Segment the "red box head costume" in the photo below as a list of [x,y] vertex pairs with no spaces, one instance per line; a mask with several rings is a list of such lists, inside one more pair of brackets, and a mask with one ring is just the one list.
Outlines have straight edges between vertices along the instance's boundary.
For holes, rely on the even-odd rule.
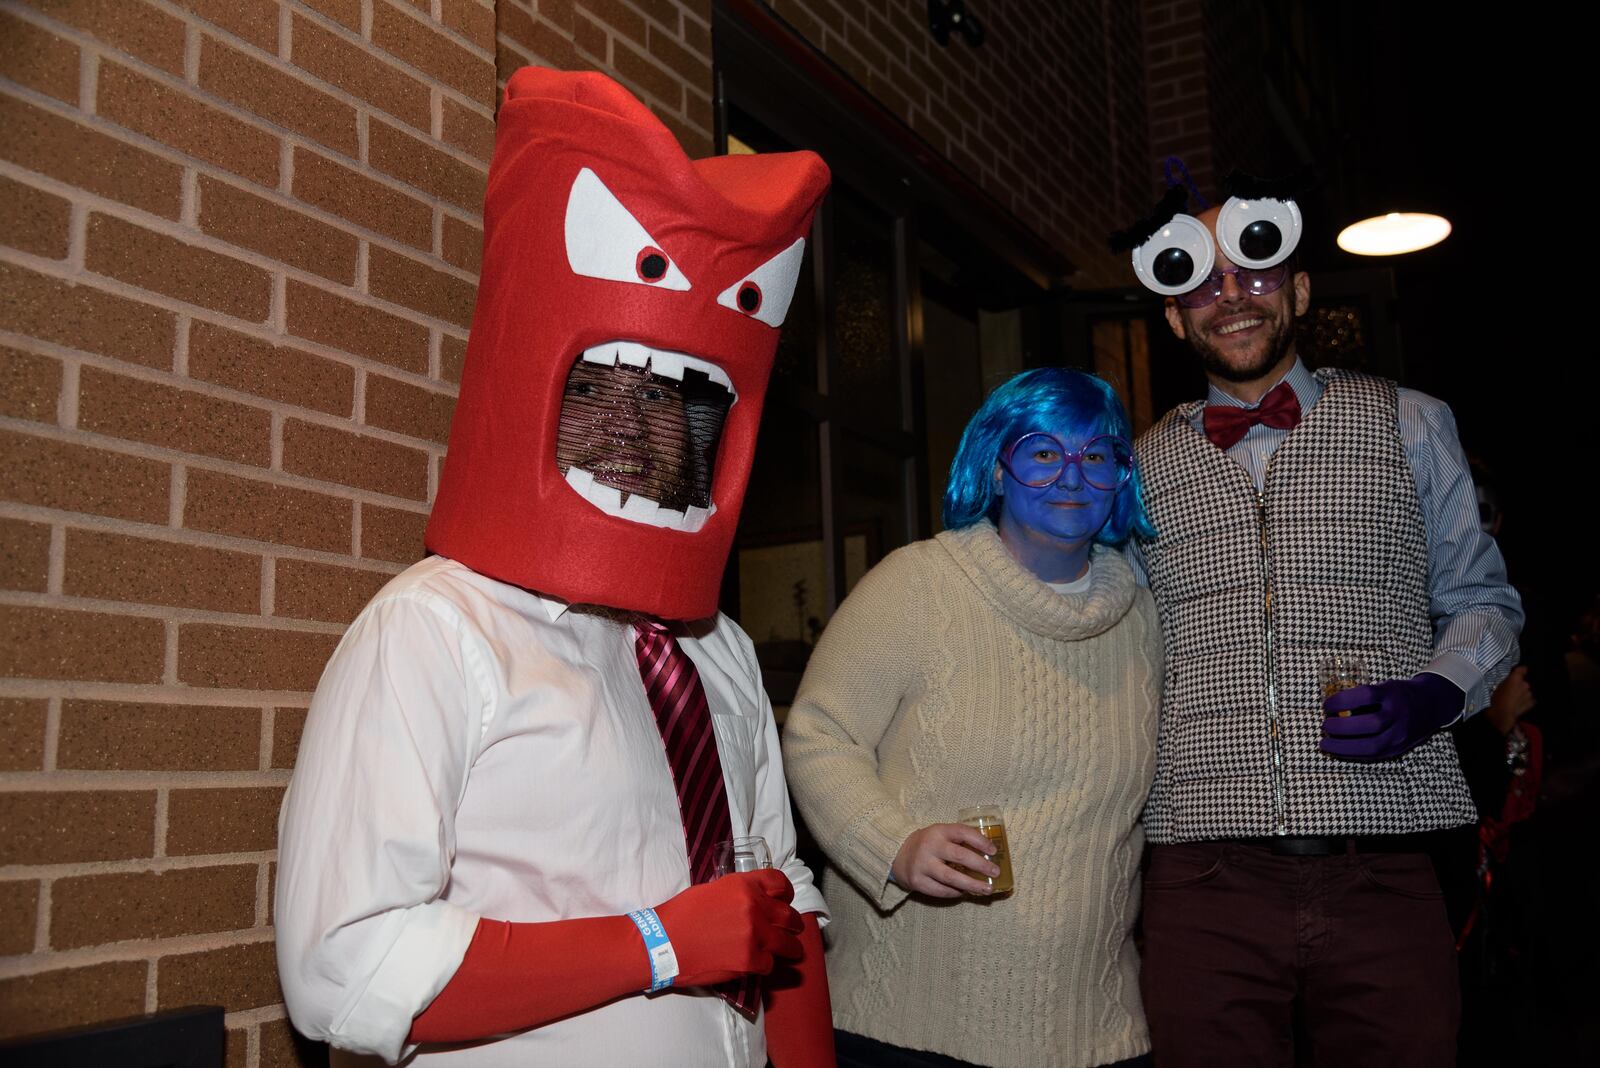
[[[427,547],[492,578],[565,599],[684,620],[712,616],[749,475],[761,409],[781,325],[792,296],[812,215],[829,185],[828,168],[811,152],[688,159],[668,129],[626,91],[604,75],[525,68],[511,77],[501,109],[486,196],[483,270],[446,464],[426,535]],[[720,395],[727,414],[699,498],[654,499],[627,480],[640,463],[588,464],[572,450],[572,423],[561,427],[564,399],[578,363],[683,382]],[[583,429],[607,448],[631,449],[628,419],[593,420]],[[566,452],[557,463],[558,432]]]

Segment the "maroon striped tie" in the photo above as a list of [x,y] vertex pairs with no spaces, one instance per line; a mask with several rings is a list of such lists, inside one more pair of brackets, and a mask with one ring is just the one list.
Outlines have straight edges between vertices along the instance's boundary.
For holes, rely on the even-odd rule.
[[[664,624],[642,618],[635,622],[637,659],[645,692],[657,721],[678,796],[692,884],[708,882],[715,878],[715,844],[733,837],[725,786],[707,700],[697,669]],[[715,987],[716,992],[746,1016],[754,1018],[759,1001],[759,978],[753,975]]]

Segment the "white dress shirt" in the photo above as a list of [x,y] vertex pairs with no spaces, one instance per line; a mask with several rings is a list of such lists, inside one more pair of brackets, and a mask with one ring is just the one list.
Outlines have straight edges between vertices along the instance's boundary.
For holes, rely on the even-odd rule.
[[[639,677],[631,626],[619,616],[577,608],[487,578],[437,556],[416,564],[386,586],[352,624],[325,671],[311,705],[295,771],[281,814],[275,918],[280,976],[291,1018],[302,1032],[348,1050],[399,1060],[412,1021],[446,985],[466,951],[479,917],[527,923],[616,914],[664,902],[690,885],[678,800],[663,746]],[[532,1030],[477,1044],[421,1050],[418,1065],[762,1068],[766,1060],[764,1032],[706,990],[670,990],[649,997],[642,993]],[[810,873],[794,856],[795,836],[775,725],[751,643],[737,625],[721,616],[676,634],[701,675],[712,715],[734,835],[761,835],[795,888],[794,908],[827,915]]]

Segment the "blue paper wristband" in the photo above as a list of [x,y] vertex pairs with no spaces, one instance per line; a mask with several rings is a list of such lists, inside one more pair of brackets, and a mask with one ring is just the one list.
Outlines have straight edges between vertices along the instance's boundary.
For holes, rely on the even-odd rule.
[[645,943],[652,973],[651,992],[671,986],[679,971],[676,955],[669,938],[654,909],[645,908],[631,911],[628,916],[638,929]]

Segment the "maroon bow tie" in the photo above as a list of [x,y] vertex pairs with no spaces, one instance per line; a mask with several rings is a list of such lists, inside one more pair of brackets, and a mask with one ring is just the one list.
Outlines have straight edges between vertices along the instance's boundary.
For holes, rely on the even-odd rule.
[[1284,381],[1267,393],[1257,408],[1247,408],[1230,405],[1208,405],[1203,411],[1203,425],[1206,436],[1220,449],[1226,451],[1243,438],[1251,426],[1259,423],[1275,429],[1292,430],[1301,419],[1300,404],[1288,382]]

